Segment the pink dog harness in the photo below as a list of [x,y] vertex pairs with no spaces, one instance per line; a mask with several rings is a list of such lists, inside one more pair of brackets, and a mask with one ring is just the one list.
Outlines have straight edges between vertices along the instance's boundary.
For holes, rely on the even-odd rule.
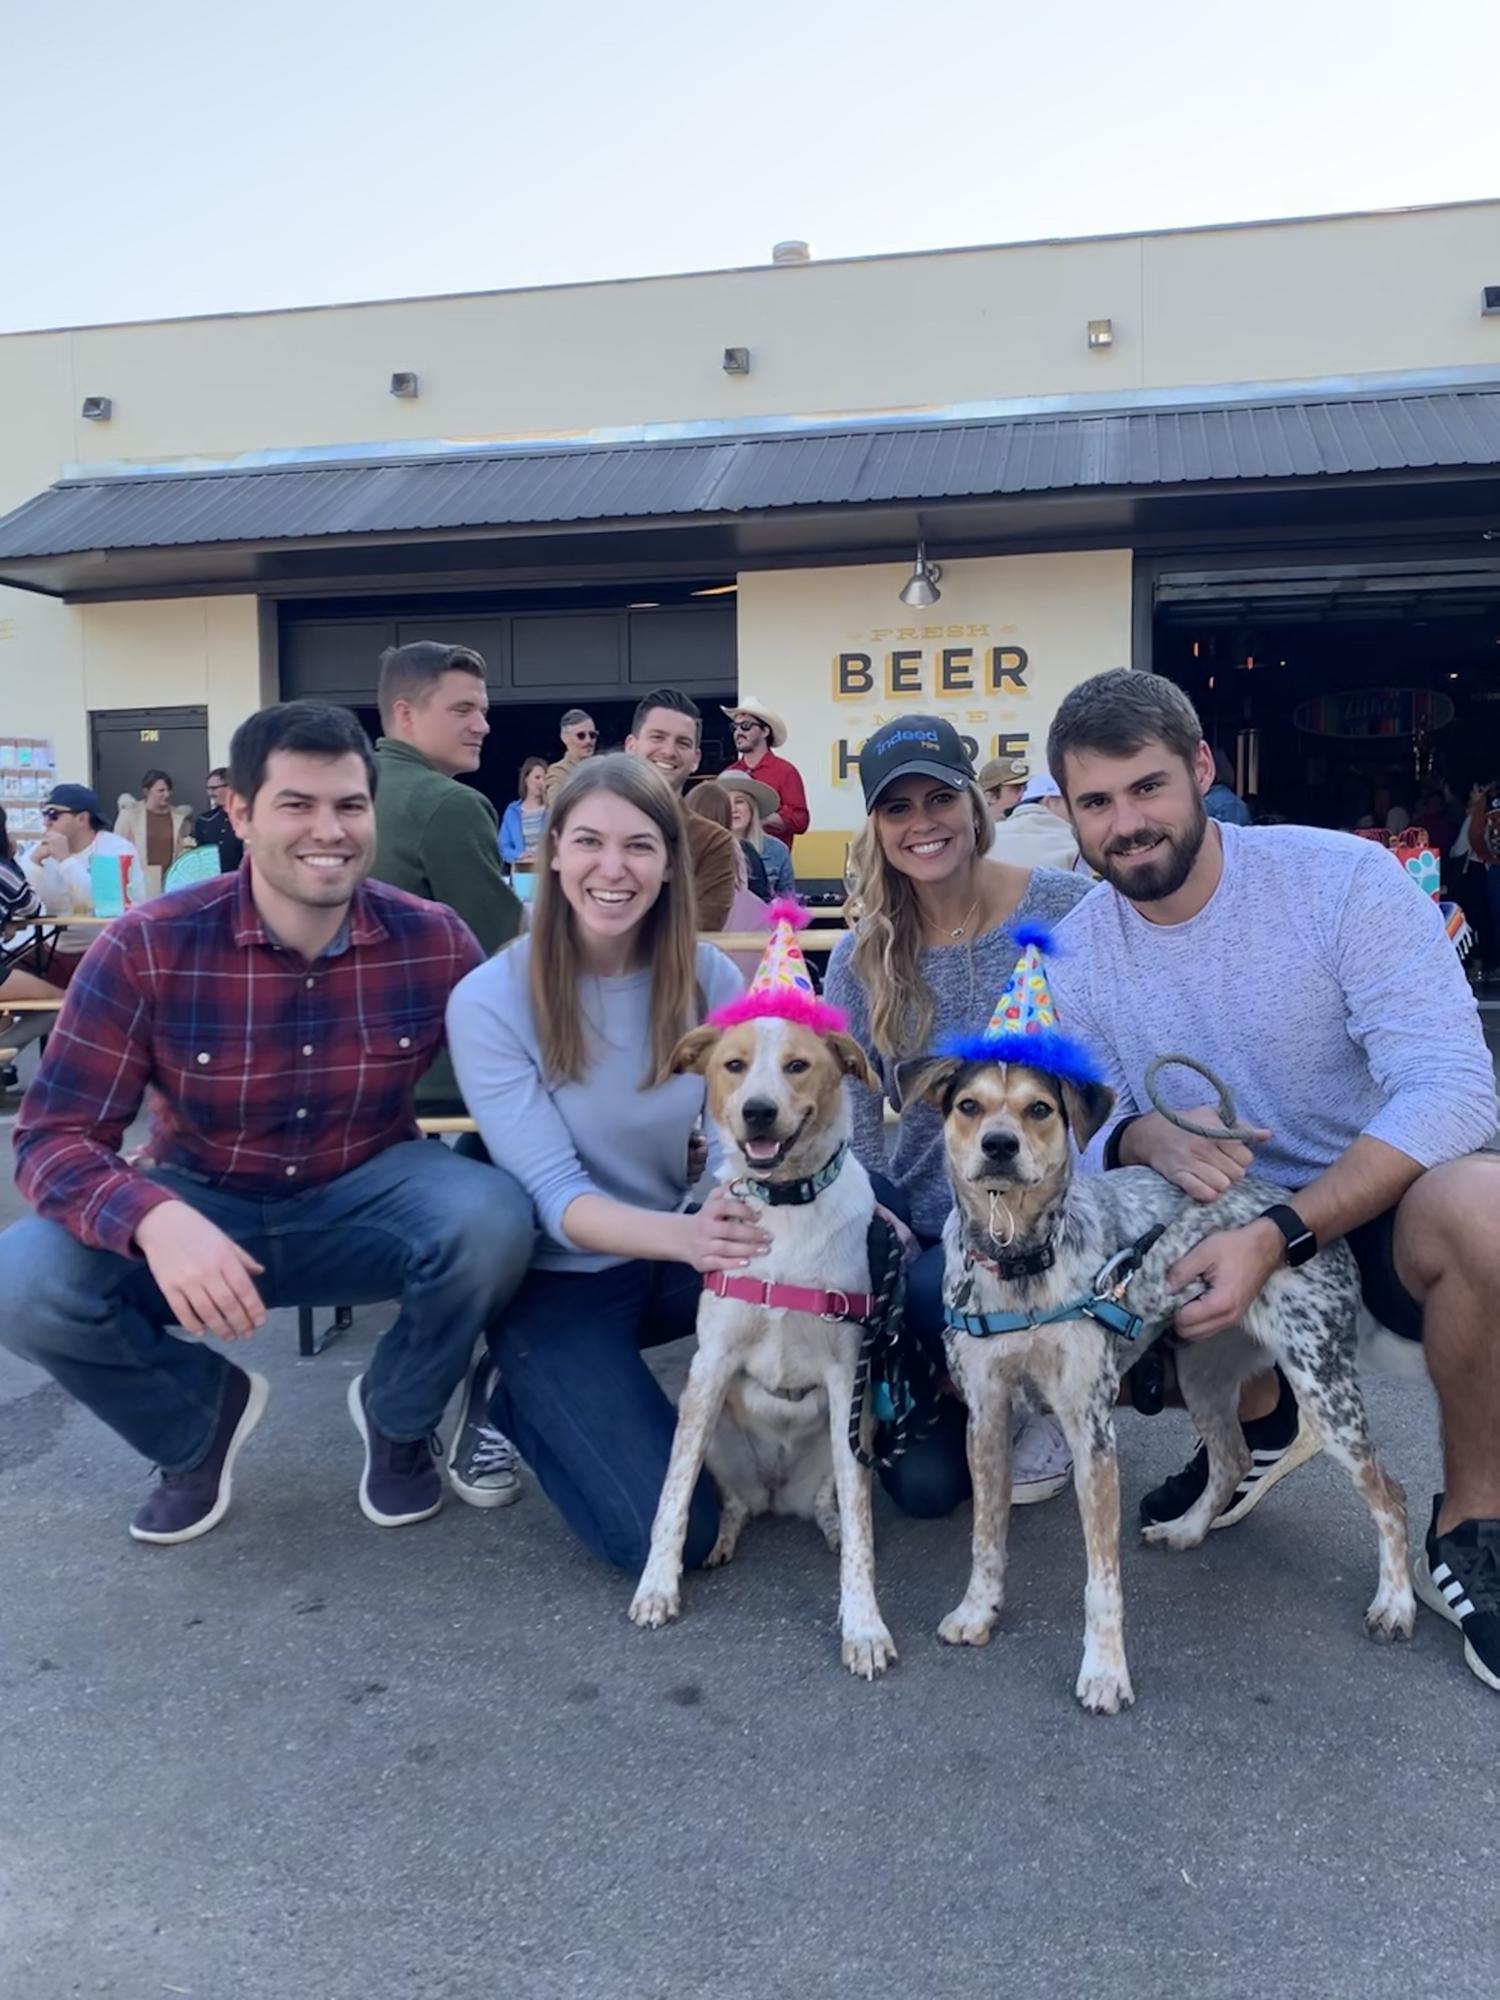
[[872,1295],[773,1283],[766,1280],[715,1271],[704,1275],[704,1289],[724,1298],[760,1306],[810,1313],[826,1320],[862,1322],[871,1319],[877,1302]]

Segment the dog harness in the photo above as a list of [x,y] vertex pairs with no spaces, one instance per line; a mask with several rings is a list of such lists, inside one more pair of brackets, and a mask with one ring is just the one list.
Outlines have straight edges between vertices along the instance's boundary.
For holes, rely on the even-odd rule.
[[830,1160],[812,1175],[801,1180],[779,1183],[761,1181],[748,1177],[740,1177],[730,1183],[730,1191],[739,1198],[756,1200],[772,1206],[809,1204],[839,1177],[847,1152],[847,1145],[840,1145]]
[[875,1295],[866,1293],[849,1293],[836,1289],[821,1289],[785,1284],[724,1272],[713,1272],[704,1275],[704,1289],[720,1297],[768,1308],[807,1312],[825,1320],[863,1322],[871,1318],[876,1306]]
[[964,1314],[945,1303],[945,1322],[948,1328],[978,1338],[1009,1334],[1084,1317],[1093,1319],[1114,1335],[1133,1342],[1140,1335],[1144,1322],[1123,1303],[1125,1290],[1144,1258],[1164,1232],[1164,1225],[1157,1224],[1108,1260],[1097,1275],[1091,1292],[1046,1312],[1022,1311]]

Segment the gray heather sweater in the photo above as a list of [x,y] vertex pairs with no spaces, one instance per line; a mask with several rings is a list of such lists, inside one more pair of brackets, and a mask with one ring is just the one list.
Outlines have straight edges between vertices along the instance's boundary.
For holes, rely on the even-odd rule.
[[[888,1158],[881,1097],[851,1081],[849,1088],[855,1154],[869,1171],[885,1174],[909,1199],[913,1229],[925,1238],[939,1236],[952,1203],[943,1154],[941,1118],[934,1108],[915,1104],[902,1114]],[[926,948],[919,959],[919,974],[933,992],[936,1007],[929,1048],[956,1034],[982,1032],[1015,967],[1018,951],[1010,927],[998,927],[970,944]],[[824,997],[847,1013],[851,1028],[880,1077],[884,1098],[899,1112],[902,1108],[895,1081],[896,1062],[877,1053],[871,1040],[869,996],[850,965],[855,938],[842,939],[831,956]],[[1050,869],[1035,869],[1010,924],[1041,922],[1054,927],[1090,890],[1089,878]]]
[[[1349,835],[1297,826],[1259,828],[1220,824],[1225,866],[1215,893],[1200,914],[1178,925],[1153,924],[1108,886],[1100,884],[1061,925],[1050,980],[1062,1027],[1086,1041],[1107,1069],[1119,1095],[1117,1115],[1148,1108],[1143,1072],[1155,1054],[1185,1052],[1210,1065],[1232,1088],[1240,1118],[1273,1133],[1258,1155],[1257,1173],[1294,1191],[1325,1170],[1363,1133],[1380,1139],[1427,1168],[1479,1149],[1489,1140],[1497,1117],[1493,1068],[1467,981],[1436,907],[1383,848]],[[1160,1079],[1164,1096],[1179,1111],[1210,1101],[1211,1091],[1189,1071],[1168,1071]],[[1109,1126],[1087,1151],[1086,1164],[1100,1165]]]
[[[580,1082],[545,1078],[529,986],[531,939],[523,936],[463,979],[448,1000],[447,1029],[459,1086],[493,1161],[513,1174],[533,1199],[542,1233],[532,1260],[538,1268],[568,1272],[597,1271],[626,1260],[581,1249],[566,1236],[562,1218],[574,1198],[595,1193],[644,1209],[669,1213],[686,1200],[688,1139],[704,1108],[705,1085],[700,1075],[674,1076],[656,1087],[641,1088],[650,1057],[650,971],[612,978],[584,977],[575,995],[557,995],[557,1004],[580,1007],[587,1025],[588,1072]],[[702,942],[697,946],[697,978],[706,1013],[728,1004],[744,990],[740,973],[722,953]]]

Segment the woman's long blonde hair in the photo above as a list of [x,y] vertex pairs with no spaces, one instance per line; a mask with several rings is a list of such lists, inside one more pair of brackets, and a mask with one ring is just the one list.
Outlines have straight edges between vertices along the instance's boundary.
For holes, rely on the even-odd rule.
[[656,901],[641,921],[636,940],[636,963],[651,970],[650,1065],[640,1087],[649,1088],[670,1076],[670,1059],[682,1035],[700,1020],[704,1002],[696,978],[696,914],[690,858],[679,800],[665,780],[646,762],[625,754],[607,754],[582,761],[558,794],[547,821],[543,864],[538,870],[531,928],[530,995],[545,1074],[549,1080],[583,1080],[588,1063],[580,982],[583,972],[575,914],[550,863],[571,812],[592,793],[607,792],[639,810],[662,833],[669,869]]
[[[847,919],[856,936],[851,958],[852,970],[869,997],[871,1037],[879,1053],[893,1059],[925,1052],[934,1017],[934,998],[918,972],[923,940],[921,913],[911,879],[889,865],[881,849],[876,821],[878,802],[851,844],[847,872]],[[969,801],[974,829],[976,861],[986,855],[994,831],[986,801],[976,782],[962,787]]]

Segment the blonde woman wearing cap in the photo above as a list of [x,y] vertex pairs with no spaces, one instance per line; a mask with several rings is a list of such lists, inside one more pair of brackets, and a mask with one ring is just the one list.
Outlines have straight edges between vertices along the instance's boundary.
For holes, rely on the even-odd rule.
[[[947,1372],[942,1342],[942,1231],[952,1204],[939,1113],[923,1103],[903,1108],[897,1078],[902,1062],[929,1052],[949,1036],[983,1033],[1015,967],[1017,924],[1058,922],[1091,887],[1085,878],[989,859],[993,823],[962,740],[945,719],[909,714],[876,731],[860,750],[860,771],[867,816],[849,854],[851,934],[832,953],[824,997],[843,1011],[882,1082],[884,1102],[903,1114],[888,1148],[881,1096],[850,1084],[854,1152],[877,1182],[877,1198],[909,1224],[921,1249],[909,1273],[908,1321]],[[880,1477],[905,1511],[925,1516],[946,1514],[968,1495],[964,1409],[954,1396],[943,1397],[934,1428]],[[1013,1444],[1014,1499],[1019,1502],[1048,1499],[1067,1483],[1072,1464],[1059,1427],[1050,1416],[1021,1416]]]
[[778,802],[775,790],[749,774],[731,769],[721,775],[717,784],[729,796],[731,829],[747,856],[750,889],[768,903],[780,896],[793,896],[796,892],[795,875],[789,848],[782,841],[764,831],[764,819],[775,811]]
[[736,756],[727,769],[752,774],[776,794],[777,806],[765,817],[766,829],[791,848],[796,836],[807,831],[810,817],[802,778],[797,768],[778,754],[786,739],[788,729],[780,716],[747,696],[738,704],[721,710],[732,724]]

